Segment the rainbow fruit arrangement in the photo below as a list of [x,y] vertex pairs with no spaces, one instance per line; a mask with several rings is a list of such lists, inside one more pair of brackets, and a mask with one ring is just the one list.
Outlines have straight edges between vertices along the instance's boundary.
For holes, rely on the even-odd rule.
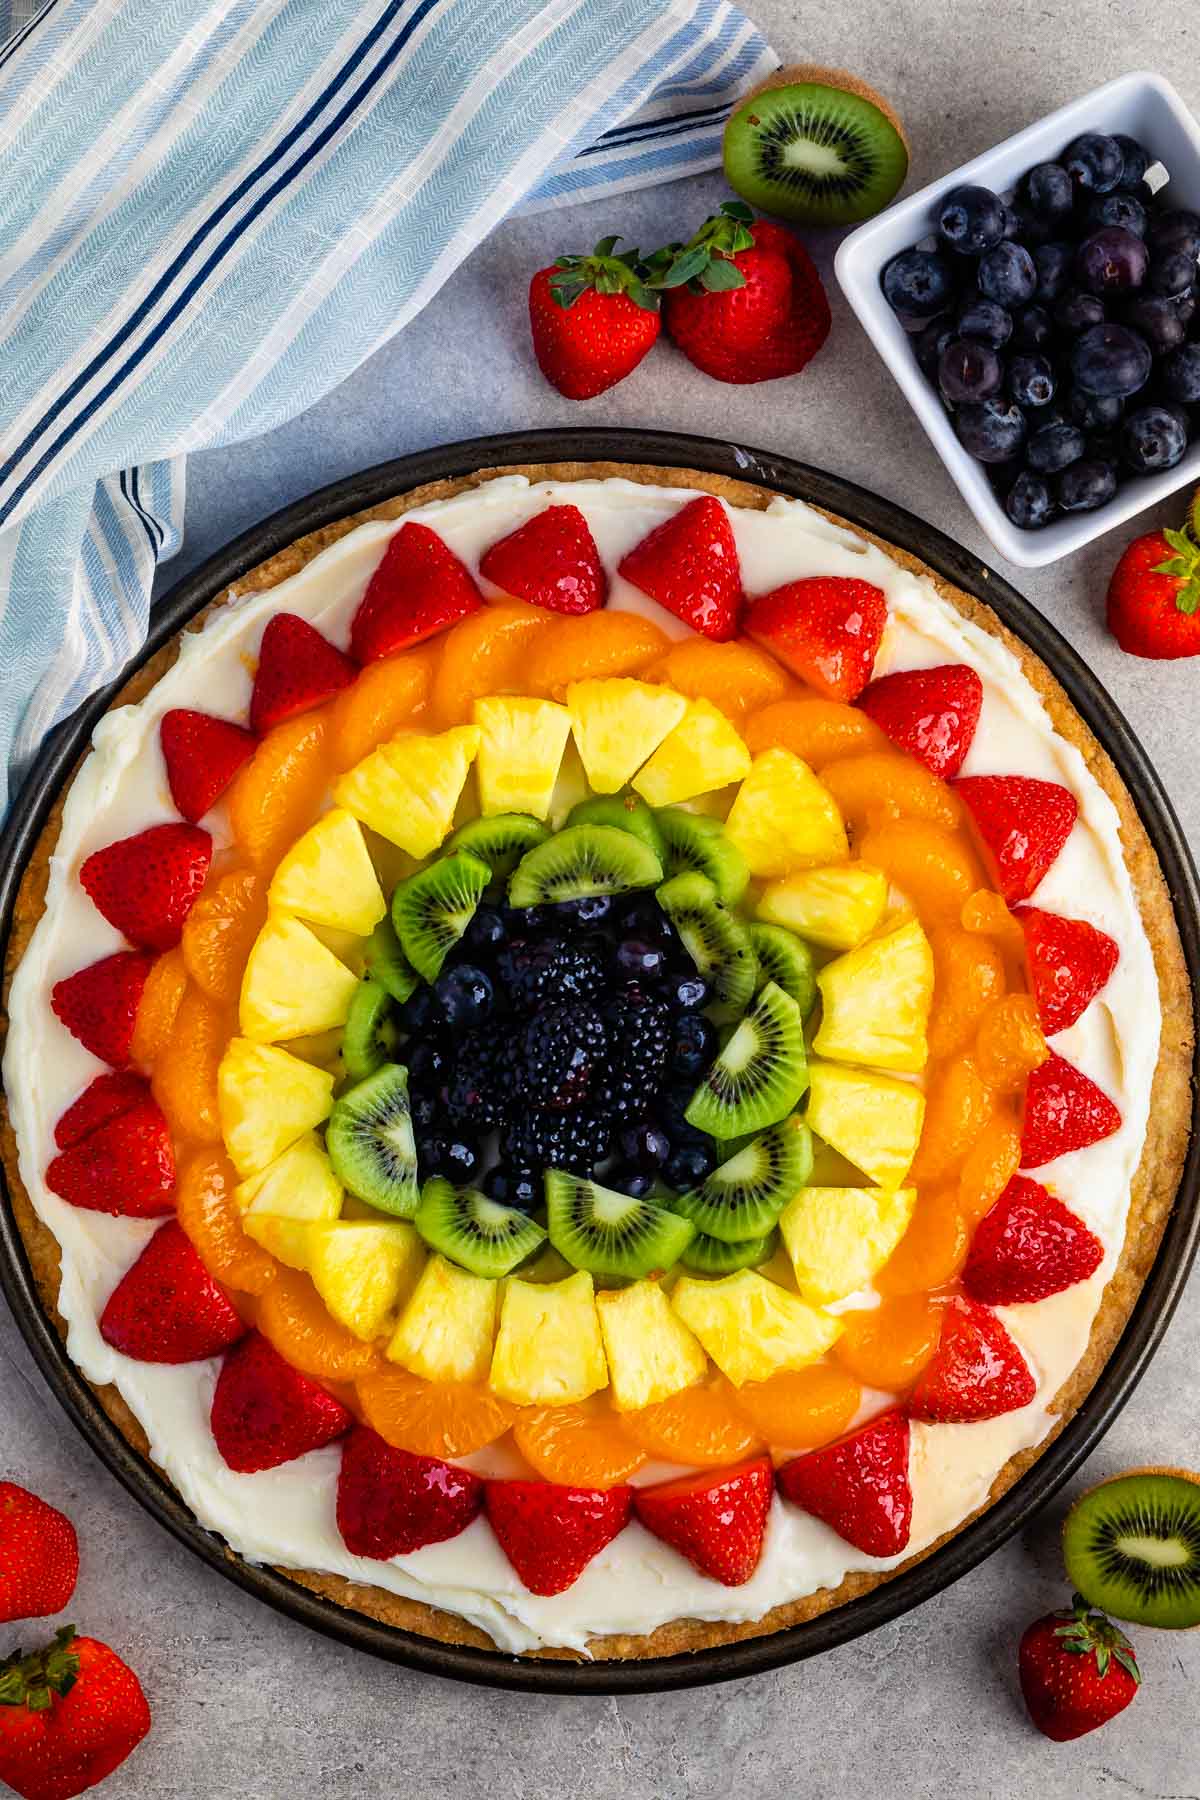
[[[719,1583],[740,1584],[755,1571],[775,1489],[870,1556],[897,1557],[910,1541],[909,1421],[970,1424],[1030,1403],[1037,1383],[994,1306],[1040,1300],[1094,1274],[1102,1244],[1030,1171],[1119,1128],[1113,1102],[1045,1042],[1076,1020],[1114,971],[1118,946],[1095,928],[1027,904],[1076,822],[1073,795],[1045,780],[960,774],[983,704],[980,678],[964,664],[871,677],[887,614],[883,592],[862,580],[809,577],[748,600],[724,505],[691,498],[623,558],[621,575],[694,630],[675,641],[639,615],[606,609],[607,577],[581,512],[553,504],[490,548],[481,562],[492,600],[431,528],[411,519],[395,532],[354,619],[347,655],[297,616],[275,614],[263,634],[247,727],[197,712],[166,713],[160,743],[179,822],[154,826],[86,858],[78,880],[131,946],[58,982],[51,1000],[61,1022],[106,1065],[58,1122],[48,1187],[73,1205],[163,1222],[106,1302],[101,1334],[126,1356],[168,1363],[221,1356],[210,1426],[228,1467],[251,1474],[342,1439],[337,1523],[351,1551],[385,1559],[455,1536],[482,1511],[526,1587],[559,1593],[633,1517]],[[510,1435],[528,1478],[488,1479],[454,1462]],[[651,1457],[687,1472],[649,1486],[633,1480]],[[229,846],[217,853],[200,820],[219,805]]]

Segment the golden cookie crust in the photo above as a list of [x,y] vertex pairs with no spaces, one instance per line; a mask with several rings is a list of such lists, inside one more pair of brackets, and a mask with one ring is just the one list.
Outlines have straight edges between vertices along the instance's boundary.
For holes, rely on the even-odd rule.
[[[1087,1351],[1050,1405],[1059,1420],[1040,1444],[1013,1457],[998,1474],[985,1504],[936,1542],[887,1573],[851,1573],[838,1586],[776,1607],[756,1621],[737,1623],[676,1619],[645,1635],[614,1634],[590,1640],[592,1660],[644,1659],[698,1651],[790,1628],[858,1598],[927,1557],[1001,1497],[1038,1459],[1090,1391],[1114,1349],[1155,1258],[1180,1178],[1189,1136],[1194,1025],[1189,982],[1168,889],[1144,826],[1111,760],[1044,663],[1006,628],[987,605],[947,582],[916,557],[828,511],[831,521],[876,544],[903,568],[932,581],[941,598],[1012,651],[1044,702],[1057,733],[1080,750],[1091,774],[1118,809],[1123,849],[1157,970],[1163,1025],[1143,1153],[1133,1181],[1125,1243],[1095,1318]],[[222,592],[184,629],[194,631],[231,599],[275,587],[352,529],[370,520],[386,520],[505,475],[526,475],[531,482],[621,478],[646,484],[707,491],[733,506],[762,511],[776,496],[774,490],[703,471],[611,462],[561,462],[502,466],[424,485],[302,536]],[[486,1633],[454,1615],[378,1588],[314,1571],[278,1569],[289,1580],[340,1607],[440,1643],[495,1649]],[[58,1312],[59,1256],[57,1241],[35,1212],[21,1178],[11,1122],[5,1105],[0,1107],[0,1149],[12,1204],[44,1307],[65,1342],[66,1325]],[[49,859],[59,836],[63,800],[60,794],[30,860],[16,903],[4,974],[4,996],[44,907]],[[91,1385],[103,1409],[134,1450],[149,1462],[146,1435],[115,1387]],[[177,636],[130,678],[112,704],[135,704],[167,672],[179,652]],[[550,1648],[529,1653],[532,1658],[583,1661],[576,1651]]]

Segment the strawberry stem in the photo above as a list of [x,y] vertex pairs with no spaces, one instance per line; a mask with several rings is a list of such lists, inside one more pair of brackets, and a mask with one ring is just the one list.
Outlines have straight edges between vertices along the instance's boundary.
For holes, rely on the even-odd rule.
[[1161,535],[1175,555],[1152,567],[1154,572],[1176,577],[1182,584],[1175,596],[1175,606],[1181,613],[1190,616],[1200,609],[1200,545],[1188,532],[1165,527]]
[[1141,1674],[1132,1645],[1121,1629],[1102,1612],[1091,1609],[1088,1602],[1076,1592],[1072,1597],[1072,1607],[1055,1614],[1065,1622],[1056,1629],[1055,1636],[1061,1640],[1063,1649],[1072,1654],[1085,1655],[1094,1651],[1098,1675],[1102,1680],[1107,1674],[1111,1664],[1115,1660],[1140,1686]]
[[557,258],[549,285],[554,302],[564,310],[569,309],[582,294],[589,290],[605,295],[623,294],[643,310],[655,312],[659,309],[659,300],[646,281],[648,267],[636,248],[617,254],[614,248],[621,239],[613,234],[600,240],[589,255],[566,254]]
[[69,1625],[58,1630],[51,1644],[26,1656],[20,1647],[0,1663],[0,1706],[23,1706],[32,1712],[47,1711],[55,1695],[62,1697],[68,1693],[78,1677],[80,1666],[79,1655],[71,1648],[75,1635],[75,1628]]
[[737,252],[755,247],[751,227],[755,216],[751,209],[740,201],[723,202],[718,213],[709,217],[687,243],[669,245],[654,253],[647,263],[648,285],[654,288],[670,289],[687,285],[696,293],[730,290],[745,286],[745,277],[731,262]]

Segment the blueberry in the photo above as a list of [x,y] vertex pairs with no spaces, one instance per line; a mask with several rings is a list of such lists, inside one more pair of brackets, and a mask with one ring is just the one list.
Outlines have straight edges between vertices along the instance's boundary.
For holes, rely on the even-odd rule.
[[1200,255],[1200,214],[1186,209],[1171,209],[1151,215],[1148,227],[1147,238],[1152,250],[1156,252],[1167,250],[1182,249],[1194,258]]
[[613,921],[614,930],[624,937],[630,937],[665,946],[673,945],[676,941],[675,934],[666,916],[651,897],[643,895],[638,897],[628,897],[619,905]]
[[552,909],[542,906],[534,906],[521,909],[504,906],[501,910],[501,916],[510,940],[518,938],[530,939],[537,936],[552,925]]
[[541,1205],[543,1196],[543,1183],[536,1171],[498,1163],[483,1179],[482,1186],[484,1194],[497,1202],[525,1213],[531,1213]]
[[1197,268],[1196,259],[1185,250],[1177,249],[1165,249],[1158,252],[1150,262],[1147,278],[1147,286],[1154,294],[1166,297],[1173,297],[1183,293],[1191,287],[1196,278]]
[[1028,350],[1041,350],[1050,344],[1054,337],[1054,326],[1049,314],[1042,305],[1032,304],[1020,310],[1015,317],[1012,344]]
[[1052,222],[1069,219],[1074,205],[1074,187],[1070,176],[1060,164],[1045,161],[1030,169],[1019,184],[1025,202],[1032,212]]
[[954,272],[945,258],[937,253],[915,249],[903,250],[884,267],[882,282],[885,298],[904,323],[923,324],[947,306],[956,285]]
[[976,278],[984,296],[1008,308],[1022,305],[1033,298],[1037,285],[1037,271],[1031,254],[1023,245],[1006,240],[980,256]]
[[[1152,473],[1172,468],[1182,459],[1188,445],[1188,425],[1186,416],[1178,406],[1153,404],[1143,406],[1128,414],[1122,427],[1120,441],[1121,455],[1126,464],[1137,473]],[[1200,373],[1200,350],[1197,350],[1197,372]]]
[[1156,296],[1141,296],[1125,310],[1123,317],[1147,340],[1155,354],[1163,354],[1184,342],[1187,320],[1185,304],[1187,295],[1177,300]]
[[1195,404],[1200,401],[1200,345],[1190,343],[1177,348],[1164,358],[1160,370],[1162,387],[1172,400],[1186,404]]
[[444,1018],[433,990],[425,986],[419,986],[405,1003],[400,1007],[398,1017],[401,1028],[406,1034],[420,1036],[444,1026]]
[[1141,238],[1145,237],[1148,223],[1146,209],[1134,195],[1126,192],[1116,192],[1094,197],[1086,207],[1085,222],[1091,231],[1115,225],[1124,228]]
[[609,923],[613,910],[614,903],[611,895],[598,894],[560,903],[553,909],[555,918],[586,931],[594,931],[604,928]]
[[1030,469],[1040,474],[1053,474],[1065,468],[1083,456],[1086,447],[1084,433],[1077,426],[1059,423],[1046,425],[1032,434],[1026,447],[1026,461]]
[[410,1109],[414,1131],[419,1136],[429,1134],[441,1110],[441,1102],[435,1094],[423,1089],[414,1089],[409,1096]]
[[1004,307],[978,294],[971,294],[958,311],[957,322],[959,335],[977,340],[999,349],[1008,341],[1013,329],[1012,316]]
[[1075,266],[1083,285],[1095,294],[1125,294],[1140,287],[1145,278],[1149,261],[1149,252],[1143,240],[1134,233],[1121,226],[1107,226],[1095,232],[1083,240],[1078,249]]
[[669,1059],[669,1068],[677,1075],[697,1075],[707,1067],[715,1053],[717,1038],[715,1027],[702,1013],[692,1012],[681,1016],[676,1023]]
[[955,427],[959,440],[970,455],[983,462],[998,463],[1007,461],[1019,452],[1026,436],[1026,423],[1019,409],[1002,401],[988,399],[961,406],[955,416]]
[[1006,209],[995,193],[985,187],[963,184],[951,190],[943,197],[938,215],[938,232],[943,242],[953,251],[967,255],[976,255],[999,243],[1003,236],[1006,223]]
[[1122,153],[1122,173],[1120,186],[1124,189],[1132,189],[1142,182],[1153,159],[1143,146],[1134,138],[1125,134],[1113,134],[1113,139]]
[[945,398],[953,404],[984,399],[998,392],[1002,381],[1002,367],[996,351],[988,345],[965,338],[955,338],[944,350],[938,364],[938,383]]
[[1110,192],[1120,184],[1124,167],[1121,147],[1112,137],[1096,132],[1084,132],[1068,145],[1061,158],[1062,164],[1077,188],[1100,194]]
[[1054,397],[1056,386],[1053,370],[1049,361],[1045,356],[1037,354],[1021,354],[1011,357],[1008,367],[1008,384],[1010,398],[1021,407],[1041,407],[1047,405]]
[[705,1005],[709,996],[708,983],[697,973],[686,972],[671,978],[662,990],[663,997],[672,1008],[681,1011],[693,1011]]
[[411,1086],[433,1090],[441,1086],[449,1076],[451,1060],[447,1047],[436,1037],[426,1037],[406,1051],[406,1058]]
[[1062,293],[1054,307],[1054,319],[1061,329],[1072,335],[1085,331],[1104,322],[1105,314],[1103,302],[1096,296],[1075,288],[1069,288]]
[[619,977],[626,981],[645,981],[653,983],[665,974],[667,958],[665,949],[660,945],[651,944],[637,938],[627,938],[617,944],[614,955],[614,964]]
[[1075,383],[1089,392],[1105,395],[1129,395],[1144,386],[1151,371],[1152,359],[1149,344],[1135,332],[1121,325],[1106,324],[1093,327],[1077,339],[1070,352],[1070,367]]
[[1008,240],[1021,244],[1030,249],[1049,242],[1061,228],[1061,221],[1053,220],[1038,214],[1019,200],[1012,209],[1013,219],[1013,229],[1005,234]]
[[458,1186],[472,1181],[480,1166],[481,1158],[479,1147],[467,1139],[456,1135],[434,1135],[418,1145],[418,1160],[422,1177],[441,1176]]
[[931,380],[936,379],[938,361],[947,344],[958,334],[952,314],[947,312],[940,314],[926,325],[915,340],[914,352],[919,365]]
[[662,1171],[664,1181],[675,1192],[684,1193],[701,1183],[717,1164],[716,1148],[711,1139],[699,1138],[681,1144],[673,1150]]
[[1036,248],[1033,255],[1037,278],[1036,294],[1039,300],[1050,301],[1056,300],[1066,287],[1074,254],[1072,245],[1056,241],[1052,241]]
[[1081,388],[1071,391],[1068,401],[1068,411],[1072,422],[1085,430],[1106,429],[1114,426],[1121,420],[1125,403],[1121,397],[1090,394]]
[[457,1035],[481,1025],[493,1010],[495,994],[492,978],[481,968],[472,964],[462,963],[451,969],[442,971],[434,985],[434,991],[451,1032]]
[[659,1094],[655,1108],[657,1116],[670,1137],[676,1144],[695,1136],[693,1128],[687,1123],[685,1115],[696,1089],[693,1082],[687,1081],[667,1087]]
[[1057,479],[1057,498],[1059,506],[1066,511],[1086,511],[1096,509],[1112,498],[1117,489],[1117,472],[1112,463],[1088,459],[1076,462],[1062,472]]
[[665,1162],[671,1150],[670,1138],[660,1127],[646,1123],[626,1126],[618,1135],[617,1148],[620,1155],[625,1161],[637,1167],[656,1168]]
[[1185,329],[1191,322],[1196,312],[1197,306],[1197,288],[1193,287],[1175,298],[1173,302],[1178,316]]
[[494,953],[507,939],[507,928],[499,908],[484,904],[478,907],[467,926],[461,941],[464,949],[471,954],[485,957]]
[[658,1178],[656,1171],[643,1168],[630,1168],[619,1165],[607,1173],[604,1180],[604,1185],[615,1192],[637,1198],[642,1198],[651,1193]]
[[1027,530],[1037,529],[1049,521],[1055,509],[1049,486],[1040,476],[1027,472],[1021,472],[1005,499],[1003,508],[1011,522],[1019,528]]

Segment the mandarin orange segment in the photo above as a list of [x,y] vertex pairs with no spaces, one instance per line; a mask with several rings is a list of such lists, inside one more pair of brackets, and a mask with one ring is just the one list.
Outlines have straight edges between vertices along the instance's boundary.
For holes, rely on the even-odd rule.
[[862,860],[883,870],[926,922],[958,917],[966,897],[980,885],[981,874],[977,860],[963,839],[939,826],[922,821],[908,820],[876,824],[857,841],[856,850]]
[[911,1387],[935,1351],[940,1334],[940,1313],[924,1293],[886,1298],[876,1308],[843,1314],[844,1329],[832,1352],[838,1363],[863,1385],[900,1394]]
[[995,939],[1005,951],[1013,954],[1023,952],[1024,936],[1020,922],[1014,917],[1001,895],[991,889],[981,888],[968,896],[961,909],[960,920],[963,929],[969,933]]
[[428,700],[437,661],[437,647],[430,643],[369,664],[335,700],[330,711],[328,750],[331,766],[340,773],[349,769],[408,724]]
[[763,1440],[731,1402],[732,1388],[722,1379],[686,1389],[652,1405],[622,1414],[622,1423],[626,1432],[649,1454],[664,1460],[697,1467],[717,1467],[738,1461],[763,1449]]
[[294,840],[314,821],[329,782],[328,750],[329,710],[325,708],[284,721],[265,736],[250,760],[239,772],[227,793],[228,814],[235,843],[249,862],[267,875]]
[[718,643],[701,638],[691,638],[675,644],[649,672],[650,680],[663,682],[691,698],[705,698],[737,724],[745,717],[783,699],[795,685],[781,665],[751,644],[742,641]]
[[376,1346],[359,1339],[332,1319],[307,1275],[281,1267],[259,1301],[257,1327],[289,1363],[306,1374],[333,1381],[352,1381],[383,1364]]
[[192,1156],[179,1171],[176,1193],[176,1208],[179,1222],[211,1274],[234,1290],[260,1296],[275,1278],[279,1267],[274,1258],[246,1235],[242,1228],[239,1210],[232,1194],[239,1178],[223,1154],[219,1153]]
[[945,783],[911,757],[893,752],[875,752],[838,759],[824,774],[823,782],[845,817],[860,828],[869,815],[879,815],[887,819],[919,819],[951,829],[961,821],[962,807]]
[[992,1206],[1020,1166],[1021,1152],[1020,1122],[1014,1106],[1005,1103],[999,1108],[977,1139],[962,1166],[958,1190],[958,1207],[972,1228]]
[[212,999],[231,1005],[237,1000],[247,958],[266,917],[266,881],[254,869],[237,867],[210,883],[195,903],[183,927],[181,947],[187,970],[195,984]]
[[513,1434],[516,1447],[534,1471],[548,1481],[603,1490],[625,1481],[648,1460],[646,1451],[630,1439],[606,1399],[596,1396],[572,1406],[526,1408],[516,1420]]
[[991,1089],[983,1082],[971,1058],[963,1053],[931,1075],[927,1090],[927,1102],[920,1143],[911,1169],[911,1180],[918,1185],[940,1182],[959,1168],[994,1113],[995,1099]]
[[935,970],[933,1004],[928,1029],[929,1054],[938,1059],[949,1057],[967,1047],[988,1004],[1003,994],[1005,983],[1004,960],[996,944],[957,925],[943,925],[930,934]]
[[216,1143],[221,1138],[217,1096],[217,1070],[231,1031],[228,1013],[191,983],[182,997],[168,1043],[156,1062],[152,1078],[152,1091],[176,1138],[203,1144]]
[[587,679],[638,675],[670,648],[670,641],[660,628],[635,613],[601,610],[584,616],[554,618],[552,629],[541,634],[531,648],[522,673],[522,690],[530,695],[562,700],[570,683]]
[[889,750],[889,741],[879,727],[863,712],[852,706],[815,697],[780,701],[746,719],[742,733],[752,754],[773,747],[785,747],[818,771],[825,764],[847,756]]
[[465,1384],[434,1384],[392,1366],[359,1377],[355,1387],[366,1422],[391,1446],[416,1454],[446,1458],[467,1456],[502,1437],[516,1419],[519,1410],[484,1389]]
[[1039,1023],[1036,1001],[1028,993],[1016,993],[994,1001],[982,1015],[975,1040],[974,1059],[982,1079],[997,1092],[1012,1094],[1022,1091],[1030,1073],[1048,1059],[1050,1052]]
[[919,1196],[906,1233],[893,1255],[876,1276],[875,1285],[883,1296],[915,1294],[941,1287],[955,1278],[965,1262],[970,1242],[968,1226],[959,1207],[957,1186]]
[[804,1369],[781,1371],[763,1382],[745,1384],[736,1391],[736,1405],[772,1447],[793,1450],[815,1449],[837,1438],[847,1429],[858,1408],[861,1397],[860,1385],[847,1371],[833,1364],[816,1364]]
[[182,951],[177,947],[160,955],[151,968],[138,1004],[130,1050],[131,1060],[140,1068],[149,1070],[162,1056],[169,1042],[187,985],[188,975]]
[[524,693],[525,665],[538,640],[556,625],[554,613],[516,600],[485,606],[458,623],[439,642],[440,657],[431,692],[430,711],[435,729],[471,722],[474,700],[493,694]]

